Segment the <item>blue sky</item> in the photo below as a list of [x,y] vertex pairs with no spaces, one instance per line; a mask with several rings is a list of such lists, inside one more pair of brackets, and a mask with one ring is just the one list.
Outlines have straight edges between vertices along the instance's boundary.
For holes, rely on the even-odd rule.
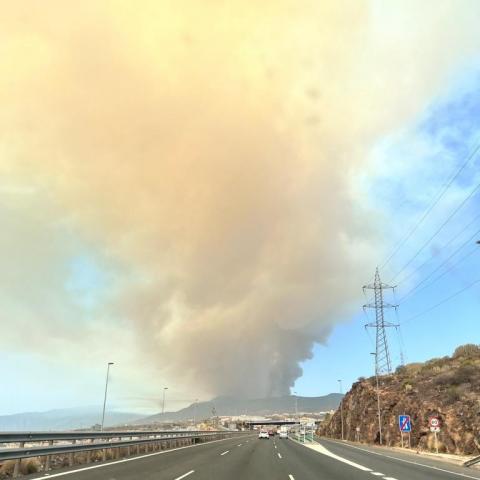
[[[391,283],[390,280],[413,256],[480,181],[480,153],[474,157],[432,212],[381,273],[383,282],[393,285],[405,278],[409,279],[398,284],[395,296],[389,291],[385,292],[386,301],[394,304],[431,273],[437,271],[421,286],[426,287],[399,304],[398,316],[387,311],[386,316],[391,323],[400,323],[400,335],[393,329],[388,330],[393,366],[400,365],[400,336],[403,340],[404,357],[407,362],[425,361],[430,358],[451,355],[456,346],[467,343],[478,343],[478,314],[480,310],[480,284],[474,286],[451,300],[424,314],[430,308],[480,278],[480,246],[471,240],[448,261],[449,256],[471,238],[480,240],[480,216],[480,194],[475,194],[406,270]],[[448,181],[480,142],[480,108],[479,69],[470,69],[461,74],[439,98],[410,126],[388,138],[383,139],[374,154],[381,169],[380,178],[368,179],[372,202],[381,210],[385,217],[384,231],[389,240],[390,253],[416,223],[442,186]],[[336,327],[327,344],[315,346],[314,359],[303,363],[303,375],[296,383],[294,390],[307,395],[325,394],[338,388],[337,379],[342,379],[346,388],[359,377],[372,375],[374,371],[371,353],[375,351],[375,333],[372,329],[369,334],[363,326],[369,321],[362,312],[350,321]],[[365,283],[371,282],[372,274],[366,272]],[[387,257],[379,253],[379,265]]]

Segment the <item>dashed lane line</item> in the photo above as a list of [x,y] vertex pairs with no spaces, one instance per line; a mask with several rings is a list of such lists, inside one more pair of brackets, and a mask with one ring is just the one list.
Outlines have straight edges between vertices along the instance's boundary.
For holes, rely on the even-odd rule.
[[176,478],[175,480],[180,480],[194,473],[194,470],[192,470],[188,472],[183,475]]
[[280,453],[277,453],[279,459],[282,459],[282,457]]
[[223,456],[229,453],[229,450],[228,450],[226,451],[225,451],[219,455]]
[[383,473],[377,472],[370,472],[371,474],[377,476],[382,476],[383,478],[384,474]]
[[289,474],[289,480],[295,480],[293,476],[294,475]]

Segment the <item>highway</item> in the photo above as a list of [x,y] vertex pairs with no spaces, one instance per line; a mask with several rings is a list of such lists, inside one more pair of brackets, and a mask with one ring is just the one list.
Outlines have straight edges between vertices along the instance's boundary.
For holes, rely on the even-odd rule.
[[307,447],[292,440],[282,440],[277,437],[269,440],[260,440],[254,435],[234,439],[230,439],[144,455],[107,463],[54,471],[47,476],[38,474],[24,478],[32,479],[61,478],[68,480],[255,480],[263,479],[280,480],[370,480],[375,478],[386,480],[445,480],[480,479],[480,472],[410,454],[393,453],[389,450],[345,444],[336,441],[322,440]]

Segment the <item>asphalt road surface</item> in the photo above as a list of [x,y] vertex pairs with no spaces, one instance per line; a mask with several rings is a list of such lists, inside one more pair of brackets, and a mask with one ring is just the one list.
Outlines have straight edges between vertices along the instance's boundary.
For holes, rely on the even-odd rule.
[[393,453],[385,449],[378,449],[322,440],[307,447],[289,439],[279,439],[259,440],[256,435],[207,443],[195,446],[132,457],[123,460],[60,471],[53,471],[48,475],[29,476],[28,479],[62,478],[69,480],[263,480],[370,480],[376,479],[391,480],[449,480],[480,479],[480,472],[409,454]]

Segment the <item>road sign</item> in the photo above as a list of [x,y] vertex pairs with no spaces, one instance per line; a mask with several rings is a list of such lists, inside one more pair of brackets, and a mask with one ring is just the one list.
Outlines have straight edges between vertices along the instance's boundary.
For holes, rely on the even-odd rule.
[[441,422],[439,418],[434,416],[429,418],[429,422],[430,430],[433,432],[439,432],[441,428]]
[[399,418],[399,424],[400,432],[404,432],[407,433],[411,432],[411,419],[409,415],[400,415]]

